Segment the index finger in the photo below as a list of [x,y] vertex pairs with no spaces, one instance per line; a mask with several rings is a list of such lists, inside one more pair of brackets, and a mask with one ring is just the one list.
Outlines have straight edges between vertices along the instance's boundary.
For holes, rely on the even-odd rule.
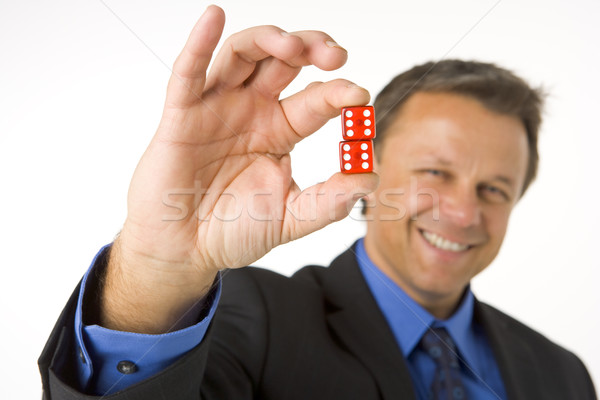
[[316,131],[332,118],[340,115],[340,109],[345,106],[362,105],[367,104],[371,97],[367,90],[349,81],[341,79],[337,79],[326,83],[318,82],[313,83],[303,90],[287,98],[280,101],[281,106],[288,122],[295,135],[290,138],[292,143],[296,143]]

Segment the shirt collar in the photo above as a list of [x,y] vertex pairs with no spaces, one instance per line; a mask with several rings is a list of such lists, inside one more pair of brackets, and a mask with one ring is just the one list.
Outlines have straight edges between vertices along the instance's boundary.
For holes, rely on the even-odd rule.
[[468,286],[459,306],[455,312],[447,320],[438,320],[409,296],[394,282],[378,268],[369,258],[364,247],[364,240],[360,239],[356,246],[356,257],[361,271],[375,299],[386,319],[405,358],[407,358],[418,344],[426,330],[430,327],[444,327],[453,339],[461,355],[467,364],[477,371],[478,367],[473,322],[474,295]]

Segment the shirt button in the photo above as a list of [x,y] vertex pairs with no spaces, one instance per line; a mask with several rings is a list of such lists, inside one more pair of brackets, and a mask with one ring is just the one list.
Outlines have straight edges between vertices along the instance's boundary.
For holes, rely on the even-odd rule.
[[130,361],[124,360],[125,361],[120,361],[117,365],[117,369],[120,373],[125,374],[131,374],[136,372],[137,368],[136,364]]
[[86,364],[86,360],[82,350],[80,346],[79,349],[79,350],[78,354],[80,359],[83,364]]

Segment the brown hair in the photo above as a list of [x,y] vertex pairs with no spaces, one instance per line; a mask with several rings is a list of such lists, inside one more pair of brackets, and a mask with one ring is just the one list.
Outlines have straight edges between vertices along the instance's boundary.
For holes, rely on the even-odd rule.
[[480,102],[491,111],[516,117],[521,120],[526,130],[529,150],[529,159],[521,195],[524,193],[536,176],[539,158],[537,146],[544,95],[542,88],[532,88],[522,79],[510,71],[492,64],[473,61],[451,60],[445,60],[438,62],[430,62],[416,66],[394,78],[377,96],[374,103],[377,135],[374,140],[376,153],[379,154],[377,142],[381,148],[385,140],[388,127],[395,119],[401,106],[416,92],[443,92],[459,94],[471,97]]

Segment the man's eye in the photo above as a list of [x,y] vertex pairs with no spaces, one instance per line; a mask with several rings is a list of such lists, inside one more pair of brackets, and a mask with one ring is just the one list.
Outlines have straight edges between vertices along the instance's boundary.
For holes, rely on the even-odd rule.
[[439,170],[435,169],[429,169],[425,171],[427,173],[434,176],[442,176],[443,174],[443,172]]
[[508,195],[502,190],[494,186],[488,185],[486,185],[482,187],[482,188],[488,196],[489,196],[495,199],[499,199],[506,200],[508,199]]
[[489,192],[494,193],[500,194],[504,195],[504,192],[498,188],[493,186],[488,186],[487,189]]

